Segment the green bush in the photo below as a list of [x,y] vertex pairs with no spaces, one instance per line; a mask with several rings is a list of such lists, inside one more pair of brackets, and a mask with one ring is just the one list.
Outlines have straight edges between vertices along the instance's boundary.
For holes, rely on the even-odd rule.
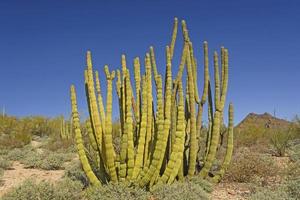
[[20,161],[21,163],[25,165],[26,168],[40,168],[43,158],[42,154],[34,151],[31,152],[26,154]]
[[298,161],[296,162],[290,163],[286,169],[285,170],[286,173],[285,173],[287,177],[286,176],[287,180],[291,180],[300,179],[300,161]]
[[63,165],[65,161],[64,155],[63,157],[61,154],[52,153],[50,154],[43,159],[39,168],[46,170],[55,170],[62,169]]
[[11,168],[12,164],[12,162],[1,156],[0,157],[0,168],[4,169],[5,170]]
[[116,184],[109,183],[111,184],[106,185],[102,187],[90,187],[86,189],[85,194],[85,198],[89,200],[121,200],[119,199],[126,200],[142,200],[149,199],[150,195],[149,193],[144,190],[137,187],[127,187],[129,186],[124,183],[120,183]]
[[44,182],[37,183],[36,181],[29,179],[31,180],[26,180],[20,185],[14,188],[9,192],[5,194],[2,198],[2,200],[58,200],[81,200],[82,198],[81,192],[82,190],[82,186],[79,182],[73,181],[69,179],[65,179],[59,182],[54,185],[50,183]]
[[287,182],[287,191],[290,197],[294,198],[295,199],[300,199],[300,177],[297,178],[299,179],[292,180]]
[[43,147],[44,148],[51,151],[57,152],[61,151],[66,152],[74,152],[76,151],[74,146],[74,142],[71,140],[61,140],[60,136],[52,136],[48,141]]
[[300,161],[300,142],[298,139],[297,142],[298,143],[294,142],[295,143],[297,144],[291,145],[291,146],[289,150],[289,154],[292,161]]
[[82,193],[83,187],[83,185],[78,181],[76,181],[66,178],[54,185],[55,196],[54,200],[79,200],[83,199]]
[[79,181],[86,187],[88,186],[89,182],[87,177],[85,173],[82,168],[81,163],[77,161],[74,161],[70,163],[70,167],[67,167],[67,169],[65,171],[64,177],[66,177],[74,181]]
[[270,141],[271,141],[272,148],[274,152],[275,156],[284,156],[289,145],[289,143],[292,138],[292,134],[290,130],[283,130],[279,131],[279,130],[275,132],[274,133],[272,136]]
[[40,182],[38,185],[35,181],[31,180],[25,180],[22,184],[13,189],[9,192],[5,194],[2,198],[4,200],[49,200],[54,199],[55,192],[53,187],[50,183],[44,182]]
[[292,200],[294,199],[290,197],[286,191],[286,188],[281,186],[275,189],[267,188],[260,188],[258,191],[251,195],[249,199],[252,200]]
[[8,153],[6,157],[6,158],[10,160],[17,161],[21,160],[27,156],[29,154],[30,154],[35,151],[33,147],[29,145],[26,146],[22,148],[17,148],[13,149],[10,151]]
[[196,184],[190,181],[178,181],[171,185],[159,185],[153,189],[152,194],[154,198],[154,199],[165,200],[196,200],[200,199],[203,200],[210,199],[209,196],[208,192],[204,190],[201,186],[201,184]]
[[25,165],[28,168],[37,168],[47,170],[54,170],[63,169],[63,164],[67,161],[71,160],[72,159],[72,155],[68,154],[57,153],[53,152],[49,152],[45,151],[46,152],[40,153],[35,151],[31,151],[33,152],[28,153],[21,159],[21,163]]

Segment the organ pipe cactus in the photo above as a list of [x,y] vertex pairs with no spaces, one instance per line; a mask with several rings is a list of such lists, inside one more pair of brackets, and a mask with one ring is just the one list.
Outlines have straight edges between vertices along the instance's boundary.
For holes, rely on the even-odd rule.
[[[156,184],[170,184],[186,176],[190,177],[196,175],[200,178],[207,178],[217,154],[220,136],[220,127],[223,123],[223,116],[228,84],[228,49],[221,47],[221,59],[219,59],[218,53],[214,51],[214,91],[212,87],[209,71],[209,60],[208,43],[204,41],[204,77],[202,95],[198,90],[199,84],[197,55],[190,38],[186,23],[182,20],[182,30],[184,41],[178,68],[172,65],[175,57],[174,51],[178,30],[178,20],[175,18],[171,41],[166,48],[166,71],[165,76],[161,75],[157,66],[154,49],[151,45],[149,52],[145,55],[143,68],[139,57],[135,58],[133,62],[134,75],[131,79],[130,69],[127,65],[125,54],[121,58],[121,70],[109,72],[107,64],[104,68],[106,80],[106,105],[104,105],[100,83],[104,76],[93,69],[91,51],[87,51],[87,67],[85,71],[85,85],[89,114],[89,118],[86,123],[88,136],[91,148],[96,154],[99,169],[94,169],[84,147],[79,121],[79,117],[76,99],[75,86],[71,86],[72,119],[74,123],[75,137],[80,160],[91,184],[96,185],[106,184],[107,181],[116,182],[122,181],[131,182],[142,187],[151,187]],[[216,182],[222,178],[231,160],[233,148],[233,104],[229,105],[227,150],[220,171],[216,173],[212,180]],[[117,75],[116,90],[118,97],[119,111],[120,135],[112,132],[113,95],[114,79]],[[207,99],[208,101],[208,129],[206,142],[202,141],[200,134],[203,129],[203,110]],[[112,140],[118,137],[120,142],[116,145]],[[177,69],[176,78],[171,73]],[[203,156],[199,153],[201,149],[205,152]],[[206,146],[200,146],[205,142]]]
[[62,140],[68,140],[70,139],[72,135],[73,127],[72,120],[70,120],[70,122],[65,121],[65,120],[62,116],[61,121],[61,123],[60,136]]

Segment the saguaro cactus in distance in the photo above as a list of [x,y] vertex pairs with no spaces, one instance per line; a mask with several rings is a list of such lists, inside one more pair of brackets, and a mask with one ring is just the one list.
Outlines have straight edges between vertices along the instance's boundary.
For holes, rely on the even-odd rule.
[[[76,98],[75,87],[71,86],[72,115],[74,124],[75,138],[80,159],[92,185],[104,184],[108,181],[116,182],[123,181],[131,182],[142,187],[147,186],[151,187],[156,184],[170,184],[185,176],[189,177],[197,175],[201,178],[206,178],[216,157],[218,149],[220,134],[220,127],[223,122],[223,116],[228,85],[228,50],[222,46],[220,60],[216,51],[214,55],[214,90],[212,90],[209,70],[208,53],[208,43],[204,41],[204,77],[202,95],[198,90],[199,85],[197,76],[198,68],[197,55],[190,38],[186,23],[182,20],[182,31],[184,41],[178,69],[173,65],[175,45],[178,31],[178,19],[175,18],[171,41],[166,48],[166,71],[165,76],[161,75],[157,66],[153,46],[146,54],[144,60],[144,70],[138,56],[133,60],[134,72],[132,77],[130,73],[131,67],[127,67],[126,56],[122,55],[121,62],[122,68],[116,72],[116,89],[118,97],[120,122],[120,134],[113,134],[112,129],[113,90],[114,86],[115,71],[110,72],[107,65],[104,68],[106,80],[106,106],[104,106],[99,78],[105,76],[93,69],[91,51],[87,51],[87,68],[85,72],[85,85],[88,107],[90,116],[87,122],[89,143],[97,158],[99,169],[93,169],[95,165],[91,165],[85,151],[81,132]],[[229,105],[228,136],[226,154],[219,172],[216,173],[212,180],[219,181],[224,174],[230,162],[233,148],[233,105]],[[204,106],[208,98],[209,118],[206,146],[200,146],[203,112]],[[113,139],[118,136],[120,141],[117,145],[119,150],[115,149]],[[206,149],[206,155],[199,155],[199,149]],[[177,70],[176,77],[172,77],[172,72]]]

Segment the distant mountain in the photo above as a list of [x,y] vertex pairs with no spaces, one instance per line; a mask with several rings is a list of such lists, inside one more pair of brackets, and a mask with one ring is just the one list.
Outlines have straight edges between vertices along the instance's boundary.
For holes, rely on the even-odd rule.
[[288,128],[291,124],[292,123],[286,120],[277,118],[266,112],[267,113],[262,114],[250,113],[238,124],[235,128],[239,130],[242,130],[250,126],[260,128],[280,129]]

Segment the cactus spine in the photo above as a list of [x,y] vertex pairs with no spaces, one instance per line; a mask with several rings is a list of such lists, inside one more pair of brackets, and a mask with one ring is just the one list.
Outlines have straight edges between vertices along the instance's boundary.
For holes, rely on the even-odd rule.
[[[218,149],[220,134],[220,127],[222,123],[228,84],[228,49],[221,47],[221,77],[219,73],[219,60],[217,52],[214,52],[214,89],[211,88],[209,73],[208,50],[208,43],[204,41],[204,79],[202,97],[198,90],[198,66],[195,51],[188,32],[186,23],[182,20],[182,26],[184,42],[178,71],[174,80],[172,76],[172,64],[178,29],[178,21],[176,17],[170,43],[166,48],[166,69],[164,81],[155,60],[154,48],[150,46],[150,52],[145,54],[143,71],[138,56],[134,60],[134,88],[131,84],[130,70],[127,66],[125,55],[122,55],[121,61],[122,69],[110,72],[107,65],[104,68],[106,79],[106,105],[104,106],[100,84],[99,73],[93,71],[91,53],[87,51],[87,68],[85,72],[85,81],[87,101],[90,117],[86,122],[88,135],[92,150],[97,153],[97,165],[100,169],[100,174],[96,173],[89,163],[83,145],[83,141],[81,133],[74,85],[71,89],[72,115],[78,152],[81,161],[91,183],[95,185],[105,184],[109,180],[113,182],[122,181],[130,181],[142,187],[163,183],[172,184],[176,179],[180,180],[185,176],[192,176],[199,173],[200,177],[206,178],[216,157]],[[222,178],[230,162],[233,148],[233,105],[229,105],[228,140],[226,154],[220,171],[212,178],[216,182]],[[117,135],[112,132],[113,87],[115,75],[117,76],[116,89],[118,97],[121,128]],[[206,147],[200,147],[200,134],[202,127],[202,122],[204,106],[208,99],[208,127]],[[120,151],[115,151],[113,144],[114,137],[120,137]],[[206,149],[206,153],[202,159],[199,152],[201,148]],[[184,77],[186,77],[186,91],[185,96],[183,89]],[[156,87],[151,87],[153,79]],[[152,96],[153,90],[157,96]],[[186,71],[186,76],[182,75]]]

